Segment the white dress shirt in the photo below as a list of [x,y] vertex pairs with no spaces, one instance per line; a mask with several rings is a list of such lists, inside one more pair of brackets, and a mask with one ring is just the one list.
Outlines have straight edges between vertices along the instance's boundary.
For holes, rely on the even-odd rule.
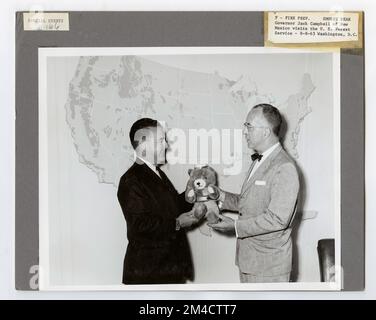
[[278,142],[272,146],[265,151],[261,154],[262,156],[261,160],[259,161],[256,160],[256,162],[254,166],[247,179],[247,183],[249,180],[260,166],[267,158],[280,144],[280,142]]

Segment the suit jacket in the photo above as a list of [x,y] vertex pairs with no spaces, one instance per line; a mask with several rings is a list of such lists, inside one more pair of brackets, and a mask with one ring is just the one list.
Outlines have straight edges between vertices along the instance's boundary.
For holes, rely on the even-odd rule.
[[251,177],[249,181],[245,180],[240,195],[226,192],[222,210],[239,211],[239,218],[236,222],[237,235],[236,262],[241,272],[256,275],[272,276],[284,274],[291,272],[292,256],[291,223],[296,209],[299,187],[299,181],[297,169],[293,161],[280,145],[268,157]]
[[123,284],[183,283],[186,279],[193,279],[193,267],[190,250],[186,234],[183,229],[176,231],[176,218],[182,213],[190,210],[193,206],[184,201],[184,193],[179,195],[166,175],[162,171],[160,179],[146,164],[136,162],[120,179],[117,195],[127,224],[128,245],[124,259]]

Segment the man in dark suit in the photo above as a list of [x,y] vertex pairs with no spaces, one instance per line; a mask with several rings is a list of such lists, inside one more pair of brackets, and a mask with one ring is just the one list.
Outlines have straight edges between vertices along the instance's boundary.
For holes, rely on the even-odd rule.
[[192,226],[196,221],[191,211],[192,205],[185,201],[184,193],[178,194],[171,182],[160,168],[166,161],[166,151],[168,146],[165,139],[165,133],[162,126],[154,119],[144,118],[135,122],[132,126],[129,134],[131,143],[135,151],[137,157],[135,162],[129,170],[121,177],[117,194],[127,225],[128,245],[124,261],[123,278],[122,283],[127,284],[161,284],[184,283],[188,280],[193,280],[193,267],[190,249],[184,228]]

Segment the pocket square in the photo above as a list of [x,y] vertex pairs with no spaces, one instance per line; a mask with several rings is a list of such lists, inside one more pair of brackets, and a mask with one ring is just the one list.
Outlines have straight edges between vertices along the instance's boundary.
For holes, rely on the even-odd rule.
[[259,185],[262,186],[266,185],[266,181],[260,180],[256,180],[255,183],[255,185]]

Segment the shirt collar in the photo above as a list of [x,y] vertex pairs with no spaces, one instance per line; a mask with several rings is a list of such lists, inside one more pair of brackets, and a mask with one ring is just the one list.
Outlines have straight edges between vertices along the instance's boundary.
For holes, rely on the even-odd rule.
[[155,165],[154,165],[148,161],[139,156],[136,157],[138,158],[143,162],[154,172],[159,176],[160,176],[157,170]]
[[278,142],[272,146],[262,153],[263,158],[262,159],[262,160],[266,160],[264,159],[267,158],[279,145],[280,147],[280,142]]

